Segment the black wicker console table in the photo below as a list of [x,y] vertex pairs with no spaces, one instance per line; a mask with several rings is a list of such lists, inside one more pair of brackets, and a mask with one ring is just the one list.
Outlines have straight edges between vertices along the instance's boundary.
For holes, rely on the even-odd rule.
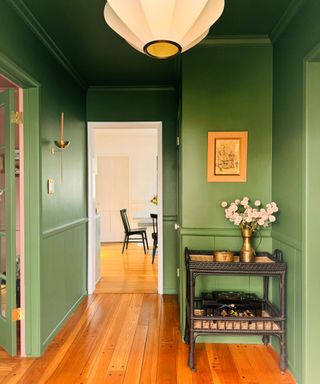
[[[270,335],[275,336],[279,339],[280,345],[280,358],[279,365],[282,373],[286,368],[286,349],[285,304],[286,264],[282,259],[282,251],[276,250],[273,255],[265,252],[261,252],[257,253],[255,262],[247,263],[239,262],[239,258],[235,252],[235,262],[215,262],[213,256],[213,251],[202,251],[190,250],[186,247],[185,252],[185,257],[187,276],[186,324],[185,333],[185,340],[189,345],[189,349],[188,364],[191,369],[195,370],[195,362],[194,355],[196,338],[200,335],[209,334],[247,334],[262,335],[262,340],[265,345],[269,344]],[[195,291],[196,277],[204,275],[226,275],[261,276],[263,279],[263,298],[261,298],[262,314],[258,317],[253,317],[247,318],[241,317],[203,316],[195,311],[195,304],[197,299],[195,296]],[[279,308],[269,301],[269,277],[277,277],[279,284]]]

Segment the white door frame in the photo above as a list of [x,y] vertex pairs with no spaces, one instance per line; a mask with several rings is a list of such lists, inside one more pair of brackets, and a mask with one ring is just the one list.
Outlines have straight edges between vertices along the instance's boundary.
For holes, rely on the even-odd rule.
[[119,129],[157,129],[158,160],[158,239],[158,293],[163,295],[163,206],[162,202],[163,198],[162,169],[162,122],[156,121],[151,121],[149,122],[88,122],[88,267],[87,276],[88,294],[92,294],[94,292],[96,284],[95,273],[95,240],[96,236],[95,229],[95,209],[96,205],[95,186],[95,178],[93,177],[96,173],[97,166],[96,164],[94,140],[94,130]]

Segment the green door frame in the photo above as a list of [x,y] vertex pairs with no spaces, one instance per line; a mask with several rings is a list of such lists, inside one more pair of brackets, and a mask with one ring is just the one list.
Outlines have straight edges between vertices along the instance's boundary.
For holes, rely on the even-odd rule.
[[23,89],[24,129],[24,175],[25,193],[24,197],[25,203],[25,332],[26,356],[40,356],[41,352],[41,348],[40,329],[41,325],[40,318],[40,251],[41,207],[40,170],[41,172],[40,158],[39,111],[39,102],[40,84],[4,55],[0,54],[0,73]]
[[15,357],[17,350],[17,340],[16,335],[17,329],[16,324],[13,320],[12,310],[16,307],[16,221],[15,174],[15,133],[16,127],[15,123],[11,121],[11,112],[13,112],[15,101],[14,90],[9,88],[0,93],[0,103],[4,108],[3,129],[4,139],[1,144],[4,148],[4,156],[5,172],[2,186],[5,198],[3,207],[5,211],[4,220],[1,224],[5,228],[2,233],[1,237],[5,245],[3,251],[5,251],[5,274],[1,277],[5,281],[6,291],[6,297],[5,314],[1,318],[1,338],[1,347],[5,348],[8,353]]
[[303,249],[303,313],[302,334],[303,340],[303,356],[302,375],[304,383],[312,383],[317,381],[318,377],[318,342],[320,335],[318,324],[320,311],[314,304],[314,300],[318,298],[319,288],[319,270],[320,266],[319,257],[318,239],[319,231],[318,219],[320,212],[318,198],[320,189],[319,166],[319,151],[318,146],[320,139],[320,133],[319,129],[320,119],[319,100],[320,102],[320,43],[304,58],[304,97],[303,166]]

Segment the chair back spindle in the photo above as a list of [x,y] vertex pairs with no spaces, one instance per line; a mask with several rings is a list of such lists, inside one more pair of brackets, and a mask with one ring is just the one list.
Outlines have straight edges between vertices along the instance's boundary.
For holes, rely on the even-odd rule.
[[126,209],[122,209],[121,211],[120,209],[121,218],[124,226],[125,232],[126,233],[130,232],[130,226],[126,211]]

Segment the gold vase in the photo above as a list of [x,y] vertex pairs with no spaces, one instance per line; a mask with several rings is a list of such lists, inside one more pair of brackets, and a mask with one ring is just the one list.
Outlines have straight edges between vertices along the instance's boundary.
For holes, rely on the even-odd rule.
[[255,260],[255,252],[251,245],[251,239],[253,234],[253,230],[249,228],[242,228],[243,245],[240,251],[240,262],[254,262]]

